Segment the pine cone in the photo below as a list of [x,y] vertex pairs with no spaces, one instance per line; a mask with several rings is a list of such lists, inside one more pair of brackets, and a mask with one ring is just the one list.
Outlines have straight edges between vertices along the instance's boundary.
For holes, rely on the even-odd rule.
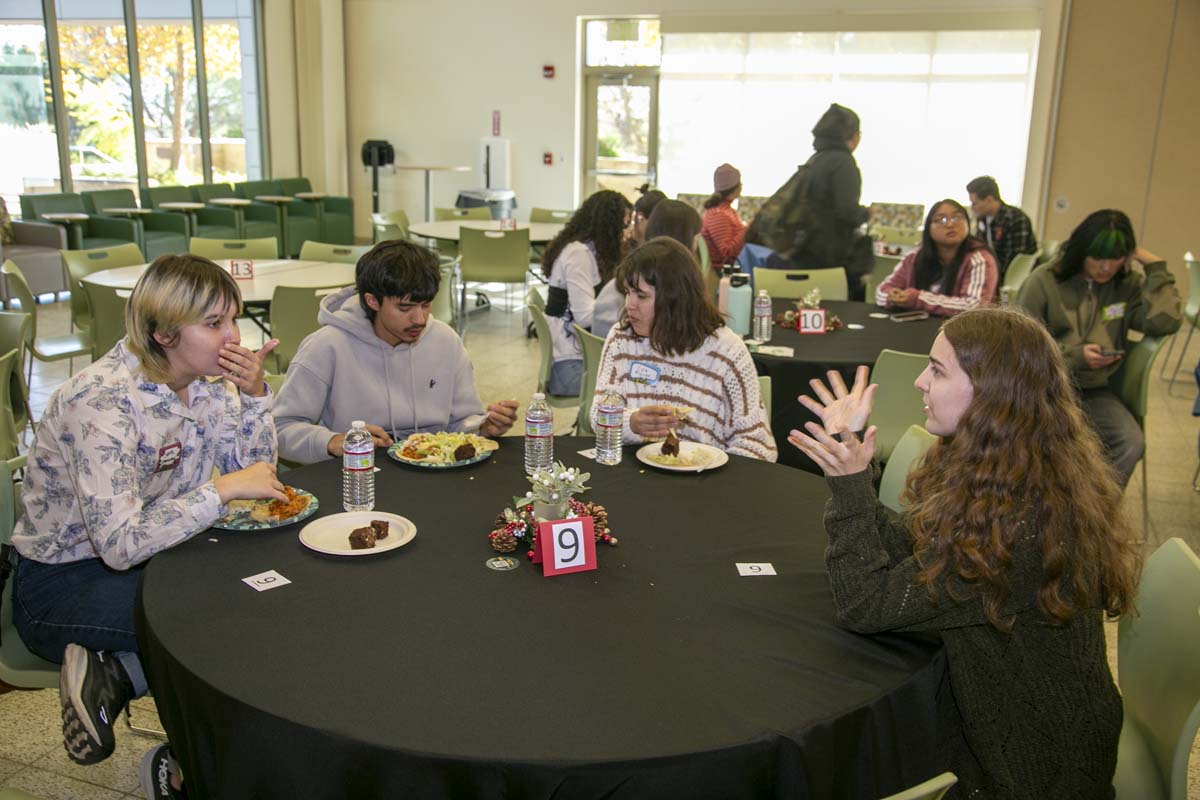
[[598,541],[603,534],[608,532],[608,516],[606,510],[601,504],[590,502],[584,505],[584,512],[593,518],[593,525],[594,535]]
[[517,546],[515,535],[507,532],[503,527],[493,531],[489,537],[492,548],[498,552],[505,553],[513,552]]
[[507,521],[506,517],[504,512],[502,510],[496,517],[494,521],[494,529],[501,529],[506,525]]

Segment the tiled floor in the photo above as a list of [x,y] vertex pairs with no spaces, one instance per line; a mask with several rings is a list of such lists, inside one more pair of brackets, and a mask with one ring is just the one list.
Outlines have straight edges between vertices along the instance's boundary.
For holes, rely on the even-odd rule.
[[[139,796],[137,768],[143,754],[157,744],[156,740],[127,731],[123,723],[118,723],[116,755],[98,766],[80,767],[68,762],[61,744],[57,691],[14,691],[0,695],[0,787],[16,787],[48,799],[77,800]],[[1181,373],[1170,394],[1165,381],[1154,381],[1148,425],[1151,524],[1147,539],[1147,553],[1167,538],[1179,535],[1200,553],[1200,495],[1191,490],[1191,478],[1197,462],[1196,439],[1200,421],[1189,415],[1196,389],[1188,374]],[[465,339],[475,367],[475,378],[483,401],[516,398],[524,408],[536,383],[538,342],[524,338],[523,315],[496,308],[472,315]],[[35,417],[39,417],[53,389],[70,374],[66,362],[35,365],[30,390]],[[67,333],[69,315],[66,302],[39,306],[39,334]],[[1133,519],[1141,522],[1141,473],[1137,473],[1127,493],[1125,507]],[[1200,758],[1193,748],[1189,797],[1200,800]],[[566,433],[573,423],[573,409],[556,409],[555,432]],[[140,725],[153,717],[152,701],[144,700],[141,712],[134,715]],[[1110,659],[1115,668],[1116,625],[1109,625]],[[1198,337],[1184,363],[1194,365],[1200,350]],[[260,340],[256,329],[246,325],[246,342],[252,344]],[[75,368],[83,368],[85,360],[76,360]]]

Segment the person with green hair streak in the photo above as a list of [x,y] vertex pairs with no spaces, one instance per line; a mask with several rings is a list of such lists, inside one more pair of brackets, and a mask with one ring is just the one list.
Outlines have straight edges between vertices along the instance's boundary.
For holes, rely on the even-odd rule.
[[1110,378],[1120,369],[1130,329],[1148,336],[1164,336],[1178,331],[1182,320],[1182,303],[1175,279],[1164,260],[1138,245],[1128,216],[1120,210],[1106,209],[1093,212],[1071,233],[1058,258],[1036,269],[1022,285],[1016,302],[1044,323],[1062,350],[1082,406],[1102,442],[1121,486],[1125,485],[1144,452],[1144,439],[1140,426],[1109,385]]

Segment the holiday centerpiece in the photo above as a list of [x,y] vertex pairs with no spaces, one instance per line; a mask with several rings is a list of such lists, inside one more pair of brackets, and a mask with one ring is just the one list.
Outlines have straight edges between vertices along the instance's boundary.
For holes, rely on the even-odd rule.
[[[820,288],[813,288],[807,292],[795,302],[797,310],[787,310],[776,315],[775,321],[780,327],[801,330],[801,310],[806,309],[821,309],[821,293]],[[844,322],[835,314],[830,314],[826,316],[825,330],[830,332],[844,328]]]
[[555,462],[549,470],[539,470],[527,477],[532,487],[524,496],[513,497],[513,507],[506,508],[496,517],[493,530],[487,535],[493,550],[504,553],[514,552],[518,547],[523,547],[531,559],[536,549],[536,539],[539,522],[574,517],[590,516],[593,520],[593,529],[596,542],[615,546],[617,541],[608,528],[606,511],[602,505],[592,502],[584,503],[574,497],[589,490],[585,483],[590,477],[590,473],[567,467],[561,462]]

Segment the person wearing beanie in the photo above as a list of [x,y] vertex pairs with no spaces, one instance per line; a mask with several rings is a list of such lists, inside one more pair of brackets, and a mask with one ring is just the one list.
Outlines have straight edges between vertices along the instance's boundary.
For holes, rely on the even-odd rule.
[[701,233],[707,245],[713,270],[735,262],[744,245],[746,228],[739,215],[732,207],[732,202],[740,196],[742,187],[740,171],[724,162],[714,171],[714,192],[704,203]]
[[769,266],[815,268],[845,267],[850,299],[862,300],[864,296],[863,276],[869,273],[873,265],[873,251],[869,237],[858,235],[857,230],[868,219],[867,209],[860,205],[862,178],[853,153],[861,139],[859,116],[852,109],[833,103],[812,129],[814,154],[808,161],[807,199],[813,217],[802,242],[785,262],[775,258]]

